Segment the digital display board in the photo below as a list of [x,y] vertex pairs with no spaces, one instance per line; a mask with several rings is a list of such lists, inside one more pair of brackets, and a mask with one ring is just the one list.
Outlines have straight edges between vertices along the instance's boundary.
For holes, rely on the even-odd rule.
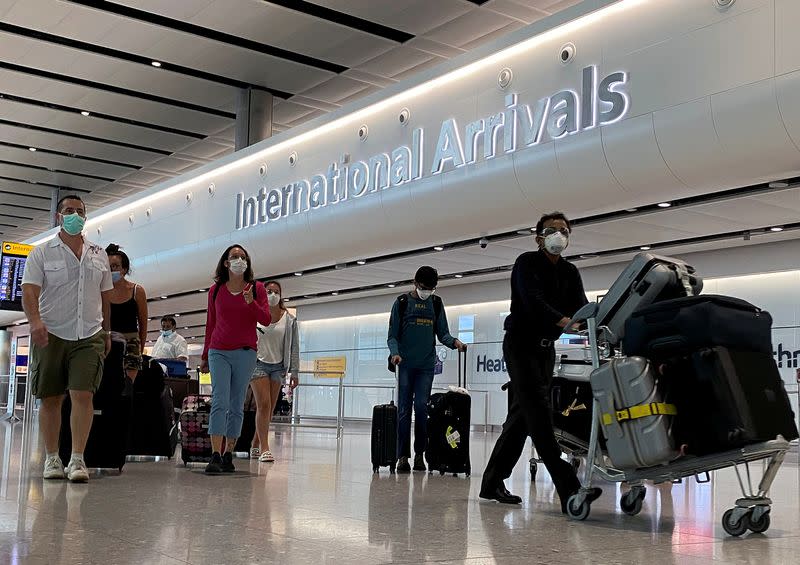
[[0,257],[0,310],[22,311],[22,279],[27,258],[34,246],[11,242],[2,242],[2,253]]

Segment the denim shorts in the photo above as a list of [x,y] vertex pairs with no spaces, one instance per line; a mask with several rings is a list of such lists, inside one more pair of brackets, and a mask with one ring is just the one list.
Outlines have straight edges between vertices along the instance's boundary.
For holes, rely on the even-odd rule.
[[273,381],[282,383],[286,375],[286,370],[283,363],[266,363],[258,360],[251,380],[262,378],[269,378]]

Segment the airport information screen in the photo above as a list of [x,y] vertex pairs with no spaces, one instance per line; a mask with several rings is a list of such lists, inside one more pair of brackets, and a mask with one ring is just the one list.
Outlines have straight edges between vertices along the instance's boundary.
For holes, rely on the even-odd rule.
[[11,242],[3,242],[0,263],[0,310],[22,311],[22,279],[26,260],[33,247],[28,245]]

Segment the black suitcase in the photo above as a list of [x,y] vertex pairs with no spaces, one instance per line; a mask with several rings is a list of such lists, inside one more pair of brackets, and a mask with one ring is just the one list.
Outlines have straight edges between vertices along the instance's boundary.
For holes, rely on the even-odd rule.
[[794,414],[774,359],[771,354],[749,351],[739,351],[716,346],[696,352],[690,357],[663,365],[662,370],[670,382],[671,395],[678,412],[674,428],[676,444],[683,446],[684,453],[695,455],[711,454],[758,442],[773,440],[779,435],[790,441],[799,437]]
[[[126,460],[128,443],[128,433],[131,416],[131,403],[130,388],[126,390],[124,365],[125,343],[113,341],[110,352],[105,360],[102,380],[93,398],[94,414],[92,425],[84,452],[84,460],[88,468],[116,469],[121,472]],[[59,455],[66,466],[71,456],[71,432],[70,425],[71,403],[70,397],[67,393],[62,406],[62,421],[59,440]]]
[[388,404],[374,406],[372,419],[371,442],[371,459],[374,473],[378,472],[380,467],[388,466],[391,474],[395,474],[397,456],[398,409],[392,400]]
[[234,451],[239,452],[246,452],[249,454],[256,431],[256,406],[252,389],[248,384],[243,410],[243,422],[240,434],[235,446]]
[[[425,454],[429,472],[439,471],[440,475],[447,473],[459,474],[463,473],[469,476],[471,472],[469,440],[470,436],[471,398],[468,393],[450,391],[431,395],[428,402],[427,443]],[[459,353],[458,360],[458,386],[462,387],[462,364],[464,375],[466,371],[466,355]]]
[[178,428],[171,388],[164,382],[160,394],[154,395],[149,386],[145,387],[145,392],[135,391],[133,396],[132,421],[128,451],[130,455],[151,456],[163,456],[171,458],[174,454],[179,440]]
[[179,377],[175,378],[171,377],[166,377],[165,382],[172,390],[173,405],[178,415],[182,409],[183,401],[188,395],[199,395],[199,381],[195,379],[191,379]]
[[551,398],[553,425],[559,443],[574,449],[588,448],[591,430],[593,407],[593,396],[590,382],[575,381],[560,377],[554,377],[551,386]]
[[623,346],[625,354],[629,356],[640,356],[656,360],[686,355],[704,348],[720,346],[743,351],[756,351],[772,355],[771,333],[772,319],[770,314],[743,300],[731,297],[715,295],[699,295],[663,301],[637,310],[627,321]]

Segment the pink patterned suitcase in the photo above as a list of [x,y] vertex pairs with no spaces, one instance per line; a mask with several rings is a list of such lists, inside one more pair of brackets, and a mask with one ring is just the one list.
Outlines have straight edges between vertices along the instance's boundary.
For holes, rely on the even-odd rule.
[[203,395],[189,395],[184,399],[180,416],[181,444],[181,456],[185,465],[191,462],[206,462],[211,459],[212,449],[208,428],[211,406],[211,397]]

